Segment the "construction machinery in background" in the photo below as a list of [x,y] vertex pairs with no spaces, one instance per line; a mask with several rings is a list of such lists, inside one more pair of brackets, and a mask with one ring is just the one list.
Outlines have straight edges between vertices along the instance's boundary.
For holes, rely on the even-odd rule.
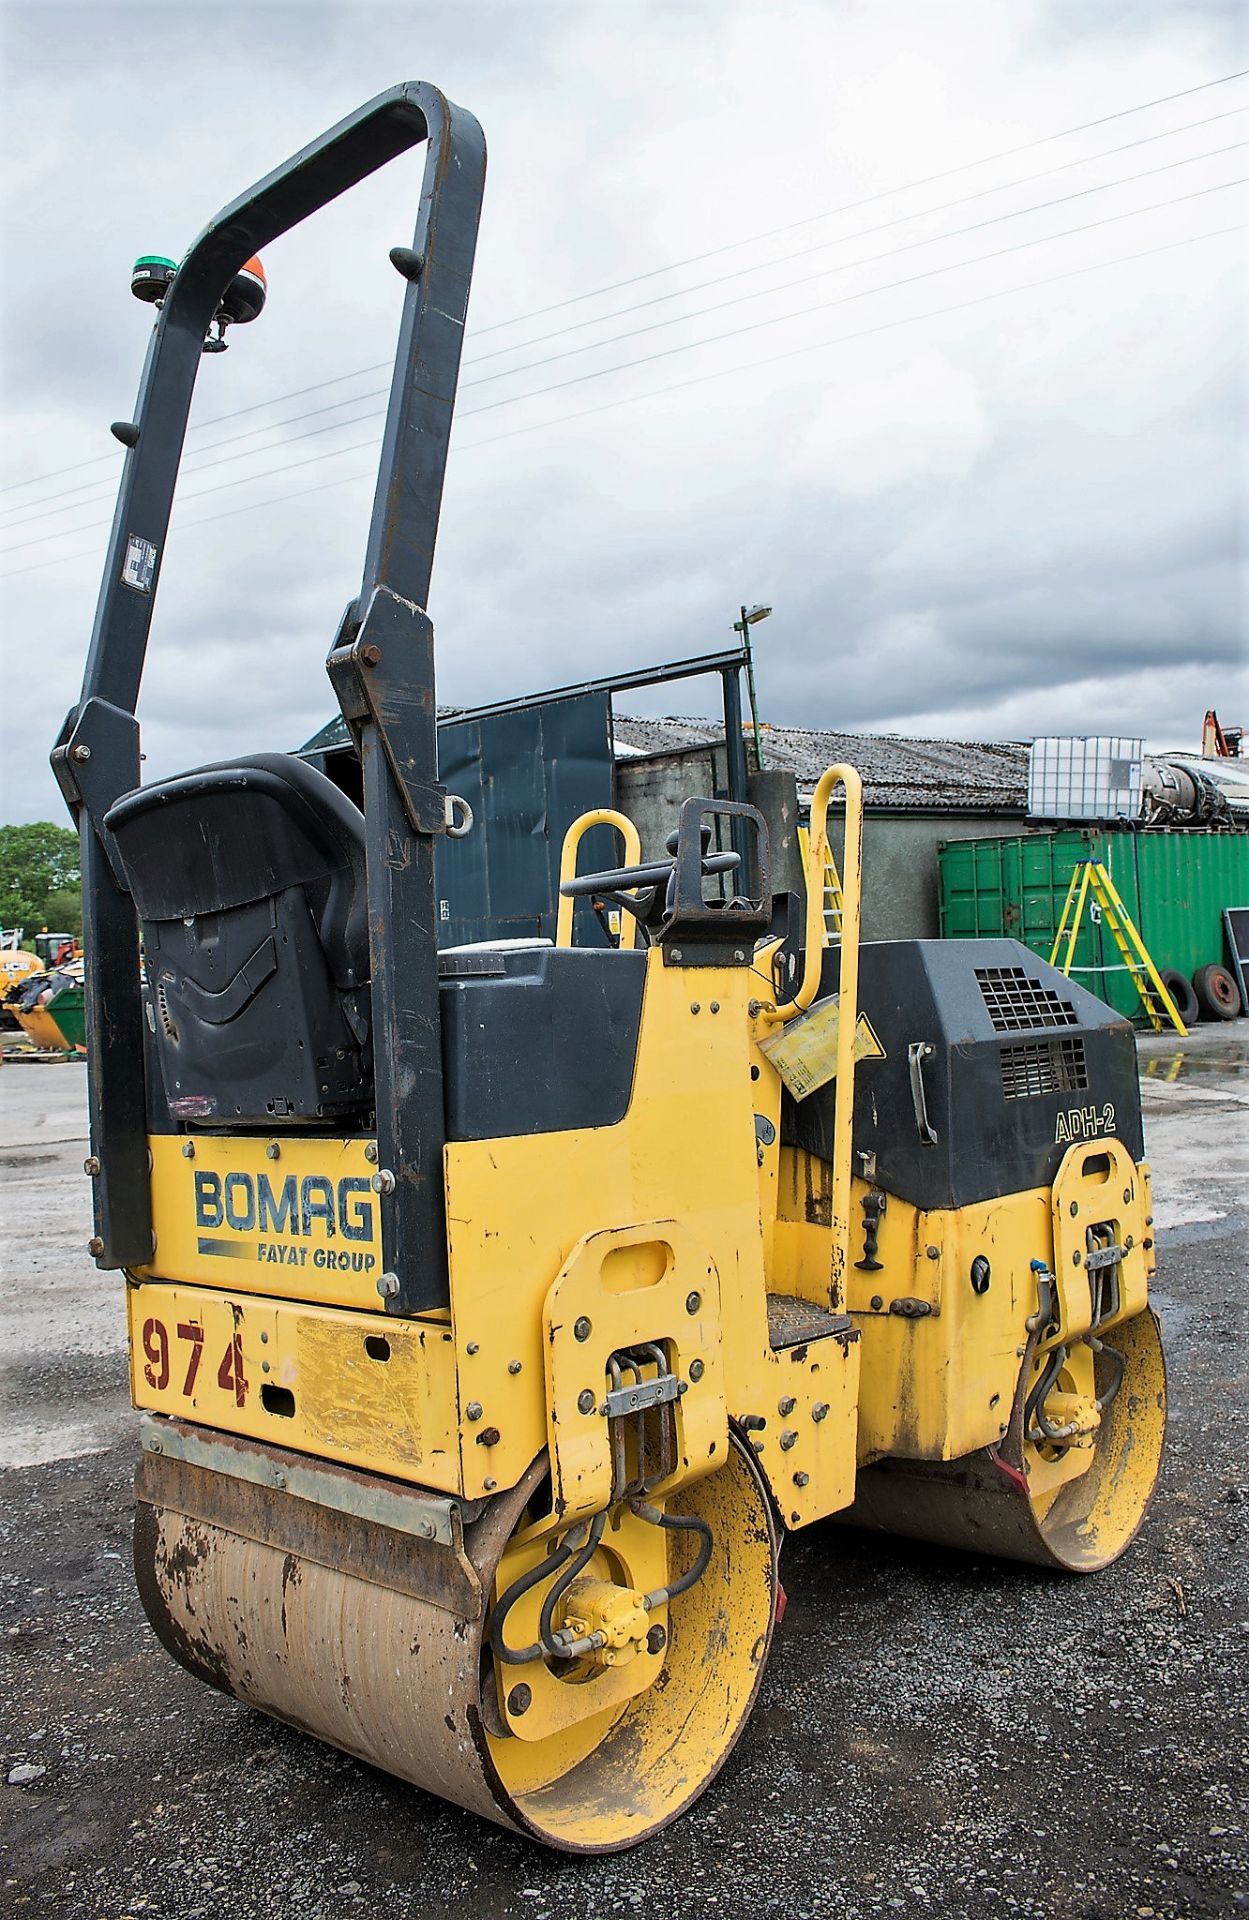
[[1244,745],[1244,729],[1239,726],[1222,726],[1215,710],[1207,710],[1203,723],[1201,752],[1203,758],[1238,758],[1242,756]]
[[[439,784],[428,594],[484,176],[481,128],[430,86],[383,93],[225,209],[166,278],[133,423],[84,685],[52,760],[82,833],[95,1261],[125,1274],[133,1398],[141,1413],[134,1558],[144,1607],[171,1655],[209,1684],[502,1825],[573,1853],[622,1849],[656,1832],[701,1793],[733,1747],[762,1684],[777,1614],[781,1539],[829,1515],[1041,1564],[1091,1572],[1122,1552],[1140,1524],[1160,1465],[1166,1396],[1158,1329],[1147,1298],[1155,1245],[1131,1026],[1012,940],[859,944],[861,783],[851,767],[829,768],[813,799],[804,898],[771,892],[763,815],[742,802],[696,797],[681,805],[664,857],[647,861],[623,818],[621,866],[578,876],[579,822],[566,846],[558,939],[437,951],[433,845],[464,812]],[[363,811],[307,763],[278,753],[243,756],[141,786],[136,702],[192,389],[228,290],[257,250],[394,157],[425,143],[416,236],[390,255],[406,285],[362,583],[333,634],[327,669],[363,764]],[[828,806],[837,792],[846,810],[835,945],[824,921]],[[577,946],[571,902],[597,901],[613,944]]]

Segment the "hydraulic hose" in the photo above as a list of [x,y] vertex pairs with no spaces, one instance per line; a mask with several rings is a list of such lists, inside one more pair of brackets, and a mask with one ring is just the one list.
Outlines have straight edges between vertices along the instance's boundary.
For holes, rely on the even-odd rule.
[[[700,1547],[694,1563],[687,1572],[670,1585],[655,1589],[642,1596],[641,1606],[649,1612],[687,1591],[701,1578],[709,1563],[713,1542],[711,1527],[698,1516],[667,1515],[639,1498],[629,1501],[631,1511],[641,1519],[666,1530],[696,1532],[700,1537]],[[579,1639],[566,1641],[552,1649],[567,1658],[578,1658],[594,1652],[605,1643],[605,1636],[599,1631]],[[557,1590],[562,1591],[574,1577],[575,1569],[569,1568],[561,1577]],[[552,1605],[557,1595],[554,1590],[547,1603]]]
[[1098,1397],[1096,1404],[1100,1413],[1104,1413],[1114,1401],[1122,1384],[1125,1371],[1125,1357],[1119,1350],[1109,1346],[1099,1339],[1089,1336],[1087,1342],[1094,1352],[1105,1355],[1112,1365],[1113,1377],[1105,1393]]
[[[1036,1385],[1029,1396],[1026,1408],[1026,1419],[1029,1427],[1033,1421],[1040,1435],[1053,1444],[1060,1445],[1070,1440],[1080,1431],[1078,1424],[1073,1422],[1061,1427],[1053,1426],[1046,1417],[1044,1405],[1067,1357],[1067,1347],[1061,1344],[1054,1348]],[[1095,1404],[1099,1415],[1104,1414],[1114,1400],[1122,1384],[1125,1368],[1124,1357],[1119,1351],[1091,1335],[1085,1335],[1085,1342],[1095,1354],[1104,1354],[1112,1366],[1113,1376],[1105,1392],[1096,1399]]]
[[698,1516],[670,1515],[639,1499],[630,1501],[630,1508],[638,1517],[667,1531],[694,1531],[701,1537],[698,1553],[692,1567],[675,1582],[647,1593],[643,1598],[643,1605],[648,1612],[689,1590],[702,1576],[709,1562],[713,1544],[711,1527]]
[[541,1608],[539,1628],[539,1644],[544,1653],[556,1656],[568,1654],[568,1643],[561,1644],[556,1638],[553,1626],[554,1610],[566,1590],[592,1558],[598,1547],[606,1524],[607,1514],[606,1508],[594,1516],[590,1523],[585,1544],[575,1554],[571,1561],[550,1588]]

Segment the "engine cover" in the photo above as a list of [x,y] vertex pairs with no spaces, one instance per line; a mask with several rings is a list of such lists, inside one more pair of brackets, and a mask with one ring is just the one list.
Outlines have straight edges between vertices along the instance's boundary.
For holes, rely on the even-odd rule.
[[[854,1151],[876,1156],[872,1182],[925,1210],[955,1207],[1049,1185],[1072,1142],[1114,1135],[1138,1161],[1144,1154],[1134,1033],[1131,1023],[1015,940],[985,940],[867,942],[860,950],[859,1004],[884,1049],[884,1059],[864,1059],[856,1069]],[[781,1120],[782,1142],[831,1159],[836,1082],[798,1102],[784,1095]],[[837,991],[840,955],[834,947],[825,957],[820,996]]]

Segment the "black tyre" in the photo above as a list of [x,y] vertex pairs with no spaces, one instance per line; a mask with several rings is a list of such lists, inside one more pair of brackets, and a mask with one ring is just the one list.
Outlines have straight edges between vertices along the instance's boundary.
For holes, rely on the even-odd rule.
[[1186,975],[1176,969],[1161,969],[1160,977],[1185,1027],[1196,1023],[1200,1016],[1199,1002],[1192,984]]
[[1194,974],[1192,983],[1202,1018],[1221,1020],[1232,1020],[1242,1011],[1240,990],[1235,979],[1227,969],[1217,964],[1208,964],[1198,969]]

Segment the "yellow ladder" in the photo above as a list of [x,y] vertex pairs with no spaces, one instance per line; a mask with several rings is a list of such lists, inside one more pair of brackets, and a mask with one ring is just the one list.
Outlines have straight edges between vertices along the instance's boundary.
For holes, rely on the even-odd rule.
[[[1188,1032],[1103,862],[1089,860],[1075,864],[1049,960],[1070,976],[1078,936],[1090,890],[1114,939],[1125,968],[1130,974],[1153,1030],[1161,1032],[1168,1023],[1183,1037]],[[1064,960],[1057,959],[1066,941]]]
[[[823,907],[824,945],[840,944],[842,936],[843,908],[844,904],[840,878],[831,847],[827,845],[823,870]],[[804,869],[809,865],[809,828],[799,825],[798,836]]]

